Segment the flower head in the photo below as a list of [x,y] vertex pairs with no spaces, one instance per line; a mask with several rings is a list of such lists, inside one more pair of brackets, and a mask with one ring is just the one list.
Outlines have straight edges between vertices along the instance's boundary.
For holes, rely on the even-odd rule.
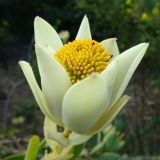
[[[45,124],[45,128],[49,135],[58,141],[59,139],[65,146],[68,143],[76,144],[80,143],[89,137],[84,135],[91,135],[105,128],[116,116],[129,99],[128,95],[122,96],[122,95],[134,72],[144,55],[148,46],[148,43],[142,43],[125,51],[120,54],[116,42],[116,38],[107,39],[99,43],[91,38],[91,34],[88,19],[85,15],[82,22],[75,40],[64,45],[56,32],[46,21],[39,17],[35,18],[34,26],[35,30],[35,45],[38,64],[41,80],[42,89],[40,89],[35,79],[34,75],[30,66],[27,62],[21,61],[20,65],[24,73],[36,99],[38,104],[40,107],[46,118]],[[60,138],[57,133],[52,134],[52,128],[55,128],[56,124],[70,129],[74,133],[66,140],[64,136]],[[52,122],[53,126],[47,125],[47,124]],[[84,134],[83,136],[76,133]]]
[[111,57],[110,53],[104,48],[102,44],[99,43],[94,40],[76,40],[74,41],[64,45],[64,47],[63,47],[54,55],[57,60],[61,63],[66,70],[67,73],[70,78],[71,82],[74,83],[79,81],[91,75],[91,73],[95,72],[100,73],[106,68],[109,63],[109,61]]

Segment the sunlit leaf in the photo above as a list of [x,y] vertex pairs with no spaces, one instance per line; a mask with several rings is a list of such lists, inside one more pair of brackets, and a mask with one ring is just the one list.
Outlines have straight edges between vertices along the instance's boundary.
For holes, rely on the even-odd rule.
[[38,136],[34,135],[35,136],[32,136],[29,142],[25,157],[25,159],[23,160],[36,160],[37,155],[38,153],[40,141],[40,138]]

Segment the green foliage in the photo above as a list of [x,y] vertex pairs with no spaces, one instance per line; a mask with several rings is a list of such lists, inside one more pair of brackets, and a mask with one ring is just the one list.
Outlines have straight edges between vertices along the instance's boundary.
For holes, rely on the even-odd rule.
[[25,156],[24,154],[14,154],[16,155],[12,155],[6,158],[3,159],[5,160],[24,160]]
[[[12,126],[14,125],[16,128],[18,125],[19,132],[21,132],[21,136],[22,135],[26,133],[30,133],[32,134],[37,132],[39,127],[41,124],[43,120],[42,117],[43,116],[37,104],[37,103],[34,98],[32,94],[30,97],[21,97],[21,99],[16,102],[15,109],[16,111],[13,118],[12,119]],[[26,122],[28,124],[25,126],[25,130],[23,129]]]
[[33,113],[36,107],[37,108],[38,108],[37,105],[36,101],[34,99],[30,98],[31,99],[28,98],[26,99],[21,99],[18,103],[17,105],[22,107],[17,108],[16,116],[30,116],[32,112]]
[[121,149],[124,145],[124,141],[121,140],[120,137],[118,137],[115,133],[111,135],[109,136],[111,137],[109,137],[107,142],[105,143],[105,147],[107,151],[117,151]]
[[38,147],[38,153],[41,153],[44,149],[46,145],[46,140],[44,138],[40,143]]
[[13,127],[8,127],[10,128],[5,128],[0,131],[0,157],[3,157],[7,155],[12,154],[13,150],[13,148],[14,144],[12,144],[14,140],[15,137],[13,136],[17,135],[18,131],[18,129]]
[[29,142],[27,150],[25,155],[25,159],[23,160],[35,160],[37,156],[39,148],[40,142],[40,140],[38,136],[34,135],[34,137],[33,135]]
[[77,157],[78,157],[84,148],[85,144],[81,144],[76,146],[73,148],[73,155],[74,155],[71,159],[71,160],[75,160],[76,158]]
[[[155,151],[154,149],[152,150],[152,146],[156,146],[156,142],[154,142],[159,140],[158,139],[156,136],[156,130],[158,127],[160,123],[160,119],[159,110],[160,112],[159,106],[154,106],[153,110],[156,114],[153,115],[155,116],[150,117],[148,122],[144,124],[144,122],[142,122],[142,126],[139,126],[135,129],[133,125],[134,124],[136,124],[136,122],[132,123],[132,126],[129,122],[128,124],[126,123],[130,121],[129,120],[125,113],[120,115],[114,120],[115,127],[116,125],[117,130],[124,133],[123,139],[125,142],[125,146],[122,150],[123,153],[129,153],[133,155],[139,154],[148,154],[152,151]],[[142,117],[138,117],[137,122],[140,123],[140,118],[144,118]],[[141,114],[143,114],[143,109],[142,112]],[[135,116],[134,118],[136,118]],[[152,136],[153,134],[153,138]],[[155,141],[154,140],[155,137]],[[150,110],[150,107],[149,108]]]
[[37,159],[39,154],[44,150],[46,143],[45,139],[44,141],[43,139],[40,143],[40,138],[36,135],[35,135],[30,138],[28,146],[25,154],[21,153],[20,154],[16,154],[9,156],[3,159],[6,160],[35,160]]
[[89,150],[89,155],[97,155],[98,158],[101,159],[107,158],[112,160],[113,157],[113,160],[118,158],[121,157],[117,154],[115,152],[119,151],[124,145],[125,143],[122,138],[123,138],[122,134],[118,133],[115,127],[111,125],[109,125],[109,126],[105,128],[103,132],[98,134],[97,137],[97,144],[95,145],[94,146],[91,150],[90,152]]
[[104,154],[94,160],[119,160],[120,158],[120,156],[118,154],[114,153],[104,153]]
[[155,92],[158,96],[160,93],[160,75],[158,74],[156,75],[154,75],[154,79],[152,81],[151,79],[151,84],[153,88],[154,94]]

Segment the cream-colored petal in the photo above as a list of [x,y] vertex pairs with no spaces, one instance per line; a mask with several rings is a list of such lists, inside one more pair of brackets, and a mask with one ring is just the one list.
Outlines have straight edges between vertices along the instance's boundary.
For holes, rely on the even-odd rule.
[[50,45],[48,46],[50,46],[56,51],[58,51],[62,46],[63,48],[63,44],[59,36],[52,26],[47,22],[43,19],[37,16],[35,19],[34,24],[35,40],[35,42],[40,44],[44,46]]
[[56,123],[55,123],[47,118],[48,117],[45,117],[44,124],[44,135],[45,139],[47,142],[47,143],[52,150],[55,150],[57,146],[58,143],[55,141],[48,138],[48,134],[46,130],[46,129],[50,131],[51,132],[55,132],[53,133],[57,132],[57,127]]
[[33,72],[31,66],[29,65],[30,64],[24,61],[20,61],[19,63],[26,78],[34,95],[35,98],[40,108],[44,115],[50,118],[51,120],[60,125],[62,125],[62,123],[56,118],[52,115],[45,100],[44,96],[41,90],[38,85]]
[[[109,103],[112,95],[112,92],[115,82],[117,74],[117,61],[112,61],[100,75],[102,77],[103,77],[106,82],[107,86],[105,87],[108,87],[108,93],[109,93],[107,98]],[[106,109],[108,108],[107,106]]]
[[74,132],[72,132],[69,137],[70,144],[73,146],[78,145],[84,143],[89,140],[92,136],[93,135],[84,135],[78,134]]
[[84,134],[94,134],[101,131],[105,128],[106,128],[106,126],[110,124],[112,121],[117,115],[126,103],[128,102],[129,98],[129,97],[125,95],[126,96],[121,97],[119,101],[111,108],[104,114],[103,115],[96,123],[97,124],[93,124],[95,125],[88,130],[89,131],[84,132]]
[[44,127],[44,131],[47,132],[45,134],[47,135],[48,139],[54,140],[55,141],[63,146],[65,146],[65,148],[68,144],[68,139],[67,138],[62,135],[64,134],[59,134],[61,133],[51,131],[45,128]]
[[52,47],[48,45],[49,46],[46,46],[47,53],[49,53],[51,57],[54,57],[54,55],[56,52]]
[[[107,127],[115,118],[121,110],[126,104],[129,100],[131,98],[129,96],[125,95],[124,96],[119,99],[121,100],[117,100],[119,101],[111,108],[109,108],[111,109],[107,111],[109,112],[105,114],[105,117],[109,117],[106,119],[108,119],[103,127],[100,128],[96,133],[101,131]],[[105,121],[104,119],[103,121]]]
[[56,154],[58,153],[55,153],[55,151],[51,152],[47,153],[49,152],[45,152],[45,156],[41,158],[43,159],[40,160],[72,160],[70,159],[74,156],[72,152],[72,146],[68,146],[70,147],[66,147],[61,150],[60,153]]
[[39,69],[40,74],[41,78],[42,90],[46,99],[47,102],[52,112],[57,118],[61,120],[62,114],[62,102],[64,95],[68,88],[72,85],[68,76],[65,70],[60,64],[60,63],[50,56],[50,54],[48,54],[46,49],[42,46],[37,44],[36,47],[36,52]]
[[118,39],[114,38],[108,38],[110,39],[103,40],[101,43],[104,47],[107,51],[108,50],[113,57],[112,56],[112,60],[117,56],[119,55],[119,51],[116,40]]
[[62,120],[64,123],[66,127],[75,132],[80,133],[89,128],[100,118],[106,108],[106,104],[108,103],[107,99],[108,93],[108,88],[106,88],[106,82],[103,78],[98,75],[94,75],[87,78],[73,85],[66,93],[63,100],[62,116]]
[[76,41],[78,39],[92,39],[91,34],[89,23],[87,16],[85,15],[82,21],[79,29],[76,37]]
[[59,143],[63,145],[64,146],[73,146],[81,144],[87,141],[92,136],[90,135],[81,135],[74,132],[71,133],[67,138],[63,136],[63,134],[59,132],[57,132],[57,127],[55,123],[49,119],[47,118],[45,118],[44,127],[44,134],[48,144],[53,150],[56,148],[57,143]]
[[72,160],[70,159],[74,156],[73,151],[73,146],[68,146],[64,148],[63,149],[61,152],[60,157],[58,157],[59,155],[58,156],[57,154],[57,159],[54,160]]
[[64,137],[62,133],[58,132],[57,131],[57,127],[55,123],[51,121],[47,118],[45,118],[44,127],[44,134],[49,146],[53,149],[56,147],[56,143],[60,143],[61,145],[66,146],[70,143],[69,142],[68,138]]
[[118,99],[120,98],[129,82],[134,72],[144,55],[148,47],[148,43],[142,43],[138,45],[127,50],[115,58],[113,61],[115,60],[118,61],[117,66],[117,75],[115,83],[113,90],[113,92],[110,104],[111,106],[115,104]]

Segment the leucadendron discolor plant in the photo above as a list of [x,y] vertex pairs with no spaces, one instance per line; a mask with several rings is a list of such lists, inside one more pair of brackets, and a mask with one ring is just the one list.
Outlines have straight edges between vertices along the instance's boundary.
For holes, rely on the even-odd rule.
[[[19,63],[28,82],[36,100],[41,110],[45,116],[44,129],[44,133],[48,143],[54,151],[56,150],[57,155],[67,151],[71,149],[70,146],[78,145],[85,142],[93,135],[101,131],[109,125],[127,102],[129,98],[127,95],[122,95],[132,76],[135,70],[142,59],[148,47],[149,43],[141,43],[119,54],[119,50],[116,42],[116,38],[111,38],[98,42],[92,39],[88,18],[84,16],[75,40],[64,45],[57,33],[52,26],[43,19],[39,17],[36,17],[34,22],[35,42],[35,47],[39,71],[41,79],[41,89],[38,85],[31,67],[30,64],[24,61],[20,61]],[[64,130],[62,133],[57,130],[57,126],[61,126]]]

